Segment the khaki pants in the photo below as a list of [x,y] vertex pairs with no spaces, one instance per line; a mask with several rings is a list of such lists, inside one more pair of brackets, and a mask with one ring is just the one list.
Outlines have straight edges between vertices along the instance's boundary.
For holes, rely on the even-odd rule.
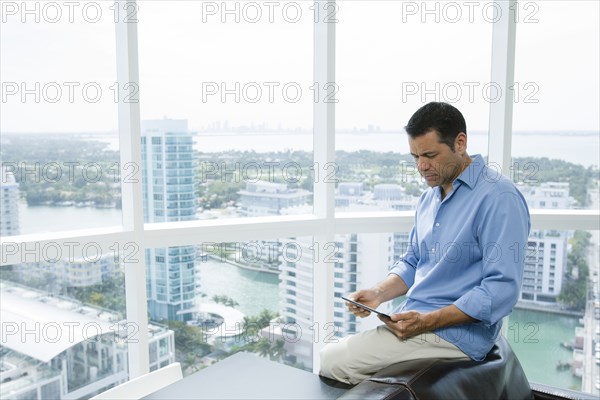
[[454,345],[444,340],[432,333],[424,333],[406,340],[401,340],[384,325],[374,329],[348,336],[335,343],[328,344],[321,350],[320,355],[321,368],[320,375],[346,383],[356,384],[369,377],[380,370],[392,364],[415,359],[428,358],[469,358],[463,352]]

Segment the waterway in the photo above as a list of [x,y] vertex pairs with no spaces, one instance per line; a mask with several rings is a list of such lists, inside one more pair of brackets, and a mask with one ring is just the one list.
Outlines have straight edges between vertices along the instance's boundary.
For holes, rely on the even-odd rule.
[[275,274],[243,269],[230,264],[210,259],[200,263],[200,272],[201,292],[207,295],[208,300],[215,295],[226,295],[240,304],[234,308],[249,316],[255,316],[265,309],[277,313],[279,309],[279,277]]
[[560,346],[562,342],[573,342],[575,333],[575,328],[578,324],[578,318],[531,310],[515,309],[509,318],[506,331],[506,337],[525,370],[526,375],[530,381],[573,390],[581,390],[581,379],[574,376],[570,369],[557,370],[556,366],[558,362],[571,362],[573,357],[573,351]]

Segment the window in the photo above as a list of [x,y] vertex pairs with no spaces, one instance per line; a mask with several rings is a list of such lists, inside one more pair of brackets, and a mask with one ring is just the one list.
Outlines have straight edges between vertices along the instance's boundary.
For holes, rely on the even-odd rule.
[[[440,19],[440,13],[425,13],[425,3],[414,6],[419,10],[412,14],[404,2],[374,1],[340,2],[340,20],[336,27],[336,143],[339,185],[336,206],[342,211],[363,210],[372,205],[362,205],[365,190],[370,191],[381,201],[387,201],[396,210],[413,210],[414,204],[409,201],[410,196],[418,194],[425,186],[416,169],[409,151],[407,138],[403,128],[414,111],[428,101],[447,101],[462,109],[468,122],[469,153],[486,155],[489,103],[492,99],[488,93],[490,70],[492,24],[481,18],[471,21],[466,18],[451,21],[445,18]],[[441,70],[436,62],[415,62],[424,48],[438,60],[463,60],[463,63],[447,62]],[[361,25],[366,29],[355,29]]]
[[[90,22],[86,21],[81,13],[69,22],[67,10],[57,3],[39,2],[30,5],[13,3],[16,13],[2,20],[2,119],[0,127],[2,134],[2,172],[0,182],[4,214],[10,209],[10,218],[3,216],[0,231],[3,236],[95,228],[121,225],[121,174],[131,172],[121,168],[119,157],[117,108],[120,100],[115,70],[114,21],[110,18],[97,18],[97,13],[109,13],[108,7],[97,3],[87,8]],[[22,6],[31,12],[21,17]]]
[[[597,69],[599,56],[598,45],[598,20],[590,15],[598,12],[598,4],[576,0],[567,10],[562,2],[536,3],[539,8],[535,23],[523,23],[518,25],[515,62],[515,89],[514,110],[512,144],[512,172],[533,212],[543,212],[550,208],[563,210],[597,208],[597,191],[593,188],[598,179],[599,141],[598,108],[599,89]],[[540,245],[541,260],[540,265],[546,284],[538,285],[530,294],[534,303],[545,304],[552,310],[568,309],[574,315],[545,314],[535,315],[534,311],[519,311],[511,317],[509,327],[514,327],[513,335],[515,351],[521,361],[530,380],[555,386],[587,391],[591,390],[591,383],[586,375],[596,367],[585,361],[592,339],[578,333],[587,327],[580,326],[578,314],[584,318],[586,294],[585,280],[599,266],[588,263],[589,240],[585,231],[556,230],[549,226],[550,230],[534,229],[532,234]],[[552,78],[559,71],[562,76],[579,77],[587,83],[583,86]],[[551,373],[543,366],[564,362],[565,373]],[[572,351],[553,344],[554,339],[572,343],[583,343],[583,347],[576,345]],[[581,105],[567,115],[566,111],[571,109],[567,99],[576,97]],[[573,26],[567,35],[557,34],[558,26]],[[544,327],[550,323],[557,328],[550,336]],[[567,61],[573,54],[578,54],[578,63]],[[555,348],[552,352],[543,353],[542,348]],[[517,329],[521,335],[518,344],[516,339]],[[557,52],[563,55],[559,60],[555,58]]]
[[[165,6],[166,2],[150,2],[140,7],[139,38],[140,80],[145,82],[142,94],[142,135],[153,135],[152,144],[166,142],[166,149],[145,146],[143,152],[163,152],[177,162],[163,166],[163,174],[189,178],[189,185],[174,185],[171,190],[195,195],[187,208],[186,215],[154,222],[166,222],[205,219],[273,216],[291,212],[308,214],[312,212],[312,125],[311,116],[314,97],[319,95],[312,79],[312,19],[308,15],[310,5],[299,3],[270,6],[244,0],[232,4],[177,1]],[[159,33],[155,26],[163,26]]]
[[[435,20],[435,14],[406,14],[401,2],[336,2],[336,8],[321,9],[315,25],[313,3],[296,2],[303,10],[301,20],[251,23],[253,2],[239,2],[241,16],[203,15],[201,2],[131,2],[119,11],[116,42],[113,2],[99,3],[107,20],[60,25],[9,15],[1,36],[3,88],[1,131],[3,167],[24,161],[46,163],[46,174],[58,173],[51,160],[25,157],[8,149],[33,137],[25,132],[39,132],[37,145],[59,152],[84,150],[89,163],[117,162],[118,179],[103,186],[68,180],[29,187],[3,173],[3,193],[19,193],[3,200],[3,221],[27,237],[2,234],[2,291],[25,287],[29,301],[41,290],[70,296],[69,302],[96,302],[92,312],[138,302],[113,326],[119,337],[103,345],[73,344],[73,358],[89,353],[86,376],[60,371],[58,358],[39,373],[50,378],[42,392],[53,398],[108,375],[121,381],[175,361],[184,362],[187,375],[214,346],[187,325],[194,301],[227,307],[228,295],[243,314],[260,317],[266,298],[278,324],[268,323],[289,346],[302,330],[302,342],[286,351],[291,363],[311,371],[318,366],[317,351],[323,343],[306,334],[309,326],[336,337],[365,328],[365,321],[348,316],[339,297],[347,292],[324,282],[345,282],[352,291],[373,284],[401,254],[402,242],[413,222],[414,199],[424,187],[409,158],[402,128],[413,111],[426,100],[448,100],[464,111],[469,124],[469,152],[488,155],[488,130],[509,114],[492,108],[490,78],[493,25],[477,14],[476,21]],[[577,293],[585,272],[581,263],[587,231],[597,236],[598,124],[598,6],[596,2],[518,2],[520,7],[514,87],[501,89],[514,95],[511,175],[527,195],[534,216],[520,305],[506,322],[506,332],[530,379],[557,387],[588,391],[579,378],[555,369],[555,354],[566,361],[574,352],[552,346],[575,339],[580,318],[535,312],[521,306],[564,304],[562,289],[571,286]],[[19,212],[36,193],[45,200],[79,192],[105,199],[107,208],[67,203],[43,213]],[[112,97],[93,103],[86,99],[51,103],[59,82],[77,81],[76,94],[84,83],[95,82]],[[223,292],[215,281],[228,270],[241,281],[260,288],[251,299]],[[136,18],[139,44],[127,49],[123,18]],[[67,254],[74,249],[78,258],[102,256],[98,263],[65,263],[51,251]],[[32,93],[21,102],[21,83],[37,92],[35,82],[40,82],[40,105]],[[333,21],[337,30],[335,43],[320,40],[322,34]],[[267,278],[248,267],[256,264],[282,271]],[[329,79],[326,55],[336,51],[336,74]],[[279,178],[273,182],[257,182],[258,171],[265,176],[272,166]],[[121,282],[108,288],[113,273],[132,282],[127,292]],[[38,390],[27,385],[13,395],[24,397]],[[188,349],[182,336],[191,332],[197,344]],[[236,265],[235,255],[255,260],[244,267]],[[58,131],[79,135],[75,147],[62,135]],[[141,97],[130,104],[121,100],[139,90]],[[215,325],[219,320],[208,311],[202,322]],[[436,54],[445,67],[422,61]],[[139,55],[139,70],[123,57]],[[581,296],[571,296],[569,307],[580,307]],[[290,101],[296,87],[302,88],[302,99]],[[269,103],[268,89],[272,87],[279,98]],[[14,196],[18,210],[4,208]],[[333,301],[333,308],[312,307]],[[231,338],[231,331],[212,339]],[[2,353],[2,361],[10,362],[10,354]],[[76,289],[60,292],[67,283]],[[333,333],[324,323],[334,321]],[[264,250],[286,247],[281,253]],[[264,97],[252,104],[259,91]]]

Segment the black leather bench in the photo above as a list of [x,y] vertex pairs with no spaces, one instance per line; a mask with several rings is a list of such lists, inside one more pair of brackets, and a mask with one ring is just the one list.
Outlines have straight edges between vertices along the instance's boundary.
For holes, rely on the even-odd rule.
[[346,392],[340,399],[453,399],[492,399],[525,400],[533,399],[533,394],[523,370],[507,341],[502,336],[483,361],[440,359],[424,359],[408,361],[389,366]]

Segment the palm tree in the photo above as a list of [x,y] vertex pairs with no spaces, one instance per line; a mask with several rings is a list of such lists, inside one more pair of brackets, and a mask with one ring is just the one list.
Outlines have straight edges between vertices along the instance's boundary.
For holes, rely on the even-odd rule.
[[287,351],[284,346],[285,346],[285,341],[282,339],[277,339],[273,345],[271,351],[271,358],[272,360],[279,361],[286,356],[287,352]]
[[260,356],[265,357],[269,356],[271,359],[272,355],[272,351],[271,345],[268,339],[264,337],[261,337],[254,345],[255,351],[259,353]]

